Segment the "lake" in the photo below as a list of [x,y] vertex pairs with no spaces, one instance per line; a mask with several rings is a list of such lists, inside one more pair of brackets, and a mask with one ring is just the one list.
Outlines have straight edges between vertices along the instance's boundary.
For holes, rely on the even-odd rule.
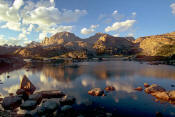
[[[4,73],[0,75],[0,79],[3,84],[0,84],[0,92],[1,97],[7,96],[10,93],[15,93],[20,86],[20,81],[25,74],[30,80],[37,88],[37,91],[50,90],[56,89],[64,91],[67,94],[74,96],[76,100],[77,105],[87,101],[95,102],[95,104],[105,108],[110,112],[115,112],[121,115],[125,115],[144,116],[146,117],[151,116],[155,116],[157,112],[161,113],[165,116],[175,116],[175,105],[165,102],[160,101],[156,101],[154,97],[148,94],[143,91],[140,92],[133,89],[139,86],[143,87],[143,83],[153,84],[157,84],[163,87],[167,90],[175,90],[175,87],[171,87],[171,85],[175,85],[175,67],[166,65],[150,65],[145,62],[142,64],[138,62],[128,61],[103,61],[99,62],[80,62],[73,66],[68,64],[63,65],[61,64],[45,64],[39,63],[29,64],[28,66],[8,73]],[[107,96],[97,97],[92,96],[88,95],[88,91],[93,88],[100,88],[104,89],[107,85],[114,86],[116,90],[112,92],[107,93]],[[10,78],[6,78],[9,74]]]

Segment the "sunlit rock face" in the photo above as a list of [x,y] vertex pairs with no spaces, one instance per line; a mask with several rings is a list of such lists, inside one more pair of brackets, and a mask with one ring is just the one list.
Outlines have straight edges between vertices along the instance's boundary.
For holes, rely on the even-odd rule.
[[141,49],[141,53],[144,55],[151,56],[169,56],[173,54],[175,54],[175,50],[173,45],[175,44],[175,32],[171,32],[173,33],[161,34],[163,35],[157,35],[151,36],[141,37],[135,40],[135,43],[138,44],[139,48]]
[[71,41],[80,41],[80,38],[76,36],[72,33],[66,32],[59,32],[61,33],[56,33],[56,34],[49,38],[46,37],[42,42],[43,45],[49,45],[56,44],[61,45],[59,44],[64,44]]

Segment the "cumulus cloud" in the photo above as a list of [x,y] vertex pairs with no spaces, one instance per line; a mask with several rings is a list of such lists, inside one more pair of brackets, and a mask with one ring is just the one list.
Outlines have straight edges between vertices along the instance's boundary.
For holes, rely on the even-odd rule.
[[121,32],[126,31],[133,26],[136,21],[137,20],[125,20],[127,21],[120,22],[116,22],[111,26],[109,26],[105,28],[105,32],[116,31],[120,31]]
[[173,3],[169,6],[172,8],[172,14],[175,14],[175,3]]
[[[7,28],[7,29],[20,32],[19,36],[18,37],[20,41],[23,37],[23,39],[27,40],[27,35],[29,35],[31,31],[36,31],[45,35],[47,30],[49,34],[51,34],[63,31],[71,31],[73,26],[63,26],[60,24],[65,23],[70,23],[78,21],[79,18],[87,14],[87,11],[85,10],[74,9],[74,10],[63,9],[59,9],[55,7],[55,1],[53,0],[40,0],[33,2],[35,1],[25,0],[14,0],[13,2],[9,1],[1,0],[0,3],[0,23],[4,24],[0,27],[1,28]],[[39,36],[41,39],[41,34]]]
[[90,28],[82,28],[81,30],[81,34],[87,35],[90,34],[94,33],[96,28],[100,26],[98,25],[91,25]]
[[21,8],[24,4],[23,0],[15,0],[13,4],[14,8],[18,9],[17,10]]

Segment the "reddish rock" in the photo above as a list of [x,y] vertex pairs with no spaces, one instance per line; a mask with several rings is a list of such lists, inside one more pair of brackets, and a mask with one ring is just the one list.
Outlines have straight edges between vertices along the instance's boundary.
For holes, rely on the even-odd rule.
[[169,91],[168,93],[170,100],[171,100],[175,101],[175,90],[171,90],[173,91]]
[[88,92],[89,95],[96,96],[102,96],[104,93],[104,91],[99,88],[96,88],[92,89],[89,91]]
[[148,83],[144,83],[144,87],[149,87],[150,85]]
[[146,88],[145,89],[144,91],[149,94],[151,93],[160,92],[165,92],[166,90],[160,86],[156,84],[152,84],[152,85]]
[[22,80],[20,89],[26,90],[25,91],[29,94],[33,94],[33,93],[36,89],[36,88],[26,76],[24,75]]
[[18,107],[19,107],[22,102],[22,98],[18,96],[12,96],[8,97],[5,97],[3,100],[2,105],[4,109],[8,110],[12,110]]
[[169,100],[169,96],[167,92],[155,92],[150,94],[155,97],[156,97],[156,98],[161,100],[168,101]]
[[141,91],[144,89],[142,87],[138,87],[133,90]]
[[112,86],[108,86],[104,89],[107,91],[114,91],[116,89]]
[[42,98],[60,98],[66,95],[61,91],[59,90],[52,90],[50,91],[43,91],[39,92],[42,96]]

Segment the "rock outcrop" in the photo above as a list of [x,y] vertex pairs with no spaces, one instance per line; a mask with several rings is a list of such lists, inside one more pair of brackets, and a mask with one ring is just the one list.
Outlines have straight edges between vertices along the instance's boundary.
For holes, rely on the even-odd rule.
[[139,38],[134,41],[136,45],[140,48],[140,51],[142,55],[151,56],[170,56],[174,54],[175,54],[175,47],[172,45],[175,45],[175,32],[171,32],[173,33],[170,33],[159,35],[148,36],[142,37]]

